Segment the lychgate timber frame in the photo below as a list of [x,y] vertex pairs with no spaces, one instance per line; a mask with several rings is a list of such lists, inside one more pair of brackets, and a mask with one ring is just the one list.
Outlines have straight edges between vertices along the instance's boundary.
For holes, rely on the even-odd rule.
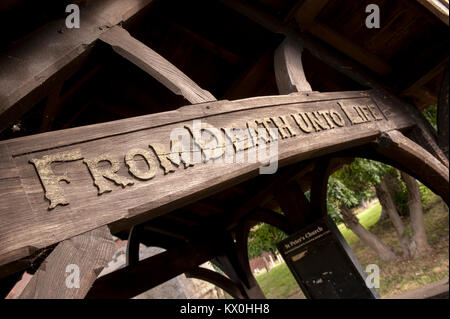
[[[5,76],[0,84],[0,125],[3,130],[32,108],[37,97],[49,96],[46,103],[51,106],[55,84],[70,77],[96,44],[107,47],[148,74],[163,86],[192,104],[172,110],[96,124],[65,129],[0,141],[0,279],[7,279],[30,266],[30,258],[49,247],[53,249],[45,263],[54,273],[37,270],[35,277],[48,282],[46,289],[32,289],[38,279],[33,279],[20,297],[125,298],[132,297],[182,273],[214,283],[236,298],[264,298],[249,268],[247,252],[247,237],[251,227],[258,222],[270,223],[288,234],[326,214],[326,182],[331,173],[355,157],[369,158],[389,164],[420,180],[448,204],[449,196],[448,145],[441,136],[448,133],[448,123],[440,124],[438,139],[416,108],[398,97],[367,71],[276,20],[242,3],[224,0],[219,2],[285,39],[274,53],[275,78],[280,94],[229,100],[218,100],[163,57],[135,38],[120,25],[152,6],[152,1],[104,1],[86,6],[88,20],[84,27],[70,31],[56,42],[55,57],[40,69],[32,69],[38,76],[29,77],[24,70],[51,48],[55,36],[51,31],[58,28],[60,21],[47,25],[38,36],[44,44],[40,47],[30,41],[10,51],[27,57],[25,64],[12,60],[1,62],[0,70]],[[358,83],[371,89],[333,92],[313,92],[301,65],[303,48]],[[228,213],[206,216],[200,222],[183,219],[183,208],[197,204],[207,210],[215,209],[200,201],[245,182],[249,184],[246,201],[227,207]],[[258,144],[277,144],[277,173],[270,175],[260,175],[261,161],[225,161],[226,150],[231,150],[231,158],[248,158]],[[81,290],[73,291],[53,287],[48,277],[64,278],[61,260],[80,263],[87,275]],[[96,278],[114,252],[111,234],[128,238],[127,267],[102,277]],[[139,242],[161,247],[168,250],[151,258],[139,261]],[[201,134],[216,127],[216,147],[222,149],[217,156],[211,156]],[[173,131],[186,133],[190,138],[190,150],[173,151]],[[448,117],[448,76],[444,81],[439,104],[440,112]],[[226,273],[228,277],[197,266],[210,260]],[[274,197],[284,212],[279,214],[265,207],[270,197]],[[246,133],[246,139],[240,140],[234,133],[235,128]],[[151,270],[162,272],[157,276],[143,276]],[[303,194],[308,188],[312,193],[309,201]],[[85,254],[87,249],[97,256],[93,259]],[[15,87],[17,73],[23,84]],[[374,62],[369,68],[384,64]],[[173,226],[165,228],[172,219]]]

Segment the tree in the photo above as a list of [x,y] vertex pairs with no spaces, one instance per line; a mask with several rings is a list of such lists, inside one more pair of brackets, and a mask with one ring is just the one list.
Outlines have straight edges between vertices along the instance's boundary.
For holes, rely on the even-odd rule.
[[[351,168],[347,168],[346,172],[342,172],[335,174],[343,180],[340,180],[334,176],[329,177],[327,199],[334,207],[338,207],[345,225],[355,233],[360,239],[360,240],[377,253],[378,256],[384,261],[388,261],[398,258],[392,249],[381,241],[378,237],[362,226],[356,216],[352,213],[351,208],[359,204],[361,198],[366,196],[367,190],[361,187],[357,187],[355,186],[361,183],[352,179],[347,179],[350,175],[354,175]],[[358,192],[347,186],[352,186],[360,190]],[[347,185],[342,181],[347,181],[349,185]]]
[[261,224],[256,225],[249,234],[248,249],[248,254],[250,259],[255,257],[260,256],[263,251],[270,252],[275,256],[277,249],[275,244],[288,236],[283,232],[277,228],[271,225],[263,223],[259,223]]
[[406,231],[406,228],[397,210],[396,206],[389,190],[388,185],[386,181],[386,176],[379,183],[375,185],[376,194],[382,207],[384,211],[391,221],[393,225],[396,230],[403,253],[404,257],[410,257],[410,239]]
[[404,182],[408,192],[408,203],[411,223],[412,235],[412,239],[410,243],[410,253],[412,257],[419,255],[429,250],[430,246],[428,245],[426,231],[424,223],[421,194],[418,182],[414,178],[403,172],[401,172],[401,177]]
[[[368,189],[373,186],[380,203],[382,207],[382,211],[387,215],[395,228],[404,257],[413,257],[426,251],[430,248],[428,244],[423,218],[422,201],[422,192],[417,181],[407,174],[402,172],[399,174],[397,170],[384,164],[364,159],[356,159],[353,163],[340,170],[336,175],[342,183],[356,194],[358,203],[366,194]],[[354,224],[356,217],[350,216],[348,208],[352,206],[341,207],[342,214],[348,216],[346,223],[353,224],[355,234],[359,236],[356,231],[362,232],[358,225]],[[399,212],[406,216],[409,211],[411,220],[412,238],[409,235],[401,217]],[[406,187],[400,182],[399,175],[404,182]],[[367,233],[365,237],[370,237]]]

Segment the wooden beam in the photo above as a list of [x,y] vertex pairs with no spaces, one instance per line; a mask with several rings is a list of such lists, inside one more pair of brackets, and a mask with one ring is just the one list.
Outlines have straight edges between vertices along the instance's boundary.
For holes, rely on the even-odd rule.
[[30,37],[24,39],[3,52],[0,62],[0,131],[6,128],[19,118],[41,99],[45,98],[54,87],[56,83],[62,82],[73,74],[84,62],[98,37],[110,27],[120,23],[126,21],[152,2],[152,0],[101,0],[89,2],[83,10],[81,28],[66,29],[65,24],[65,18],[54,21],[41,28]]
[[[0,220],[9,222],[0,223],[0,266],[24,257],[31,251],[25,247],[43,248],[105,224],[110,226],[113,233],[129,229],[133,226],[153,219],[259,175],[260,162],[250,161],[237,165],[233,163],[218,163],[199,161],[190,166],[166,164],[168,172],[158,163],[165,156],[167,151],[153,149],[153,145],[161,145],[169,151],[172,129],[192,125],[193,120],[199,119],[218,128],[227,128],[234,123],[244,130],[247,122],[273,117],[278,126],[283,124],[274,117],[283,115],[296,134],[288,137],[285,130],[277,130],[278,148],[278,167],[286,166],[343,149],[368,143],[385,131],[393,129],[405,130],[415,124],[401,108],[392,107],[392,103],[372,99],[372,92],[353,92],[295,94],[254,98],[236,101],[223,101],[187,106],[172,111],[19,138],[0,142]],[[154,174],[151,179],[141,180],[139,171],[131,170],[125,164],[125,157],[133,153],[137,147],[149,155]],[[293,115],[313,110],[321,117],[322,129],[316,126],[317,131],[303,132]],[[338,103],[348,107],[366,107],[371,104],[377,117],[371,115],[362,122],[357,121],[357,112],[348,109],[355,122],[351,122]],[[109,167],[97,164],[103,156],[118,164],[115,180],[126,183],[124,188],[104,177],[103,169]],[[326,124],[326,114],[331,111],[335,112],[334,116],[338,124]],[[140,157],[133,160],[141,171],[144,158]],[[50,183],[66,178],[70,183]],[[111,191],[102,193],[103,187]],[[225,140],[223,129],[219,131]],[[381,114],[387,114],[388,121]],[[246,159],[249,150],[244,153]],[[129,157],[127,163],[133,163]]]
[[[111,259],[116,249],[114,242],[107,226],[103,226],[99,228],[64,241],[59,244],[41,265],[37,271],[33,276],[19,297],[21,299],[79,299],[84,298],[99,274]],[[70,284],[75,284],[77,271],[79,276],[79,287],[70,286]],[[71,275],[75,276],[73,281],[69,280]],[[68,268],[70,266],[76,268]]]
[[376,151],[390,159],[401,165],[400,169],[420,180],[422,182],[434,192],[440,196],[448,205],[449,201],[449,170],[437,159],[420,146],[405,136],[400,132],[396,130],[392,130],[382,134],[375,144]]
[[136,264],[130,265],[100,277],[96,280],[86,297],[90,299],[95,298],[111,298],[115,299],[124,298],[131,298],[152,288],[180,274],[187,272],[191,269],[213,258],[214,256],[213,240],[209,239],[209,245],[203,244],[185,245],[166,251],[145,259]]
[[133,37],[124,29],[118,26],[114,26],[99,36],[100,40],[110,45],[116,53],[133,63],[156,79],[174,93],[180,95],[193,104],[215,101],[215,97],[207,91],[202,89],[193,81],[172,64],[157,53]]
[[371,53],[358,45],[349,40],[345,37],[332,29],[322,22],[315,20],[316,17],[328,2],[328,0],[305,0],[295,14],[295,18],[301,29],[309,31],[313,35],[326,42],[373,71],[379,74],[386,75],[391,72],[391,67],[384,61],[376,55]]
[[390,66],[385,61],[375,54],[372,53],[346,38],[346,37],[334,30],[325,24],[317,21],[310,26],[308,30],[314,36],[324,41],[330,45],[376,73],[384,76],[390,74],[392,70]]
[[296,12],[293,14],[297,22],[302,29],[308,29],[314,22],[314,21],[320,12],[326,5],[330,0],[305,0],[299,8],[296,8]]
[[244,295],[238,285],[237,285],[228,278],[221,274],[211,270],[204,268],[200,267],[196,267],[191,269],[187,272],[185,274],[187,278],[194,278],[206,281],[222,289],[236,299],[245,299]]
[[413,117],[416,124],[420,129],[420,133],[423,137],[423,142],[421,145],[434,155],[441,159],[446,156],[441,152],[442,157],[436,153],[438,148],[434,134],[432,129],[418,109],[397,98],[393,90],[382,83],[378,76],[361,67],[361,65],[338,52],[325,46],[308,36],[297,32],[288,26],[280,22],[271,15],[236,0],[219,0],[225,5],[229,7],[252,20],[273,33],[282,34],[288,37],[297,39],[304,48],[309,50],[312,55],[324,62],[341,73],[347,76],[363,86],[373,88],[379,91],[381,95],[390,100],[395,100],[399,108],[402,108]]
[[237,78],[230,86],[225,93],[223,98],[229,99],[231,100],[244,98],[251,94],[250,92],[257,92],[261,85],[261,81],[266,78],[266,74],[270,69],[273,62],[273,57],[272,50],[267,50],[255,59]]
[[286,38],[275,52],[274,61],[274,66],[277,85],[280,94],[287,94],[295,92],[308,92],[313,91],[305,76],[302,61],[302,56],[301,54],[303,49],[299,43],[294,39]]
[[52,125],[55,118],[59,111],[61,106],[61,102],[60,93],[61,93],[62,83],[61,83],[48,95],[41,124],[40,129],[41,133],[51,130]]
[[238,64],[242,62],[242,57],[224,48],[213,42],[198,34],[179,24],[174,21],[167,21],[170,27],[181,33],[183,37],[187,37],[197,44],[203,49],[213,54],[218,57],[227,61],[233,64]]
[[418,79],[410,86],[406,89],[402,91],[401,95],[408,95],[412,94],[421,87],[422,87],[438,75],[444,70],[445,70],[448,65],[449,58],[447,56],[445,59],[440,62],[434,67]]
[[417,0],[418,2],[426,8],[448,26],[449,24],[449,10],[448,1],[446,0]]
[[441,148],[448,158],[449,154],[449,70],[447,66],[444,78],[441,85],[437,110],[437,123],[438,139],[438,143]]

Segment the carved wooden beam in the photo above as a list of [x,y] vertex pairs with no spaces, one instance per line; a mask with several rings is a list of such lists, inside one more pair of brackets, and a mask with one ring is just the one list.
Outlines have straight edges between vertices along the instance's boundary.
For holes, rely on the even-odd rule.
[[405,172],[417,178],[430,188],[434,192],[442,197],[444,201],[448,204],[449,200],[449,171],[447,167],[420,146],[406,137],[400,132],[396,130],[392,130],[383,133],[378,139],[376,145],[376,150],[381,154],[401,164]]
[[51,22],[33,34],[33,38],[28,38],[15,44],[3,53],[11,58],[0,60],[0,131],[18,119],[36,103],[47,96],[49,91],[53,89],[56,83],[61,83],[75,72],[86,59],[95,42],[101,34],[113,26],[126,21],[152,2],[152,0],[101,0],[89,2],[82,12],[82,22],[80,28],[67,29],[65,25],[65,18]]
[[157,53],[133,37],[124,29],[118,26],[114,26],[107,31],[100,35],[99,39],[110,45],[115,52],[136,65],[160,82],[175,94],[180,95],[193,104],[214,101],[216,100],[212,94],[205,90],[201,89],[198,85],[172,64]]
[[421,113],[413,106],[402,101],[395,96],[392,89],[384,85],[377,76],[361,67],[361,64],[355,62],[347,58],[334,50],[324,46],[313,39],[302,33],[299,33],[281,22],[269,14],[236,0],[219,0],[224,4],[229,7],[252,20],[273,33],[282,34],[287,37],[295,39],[315,57],[324,62],[338,71],[364,86],[373,88],[379,91],[381,95],[387,98],[396,100],[396,104],[403,105],[404,110],[410,114],[419,128],[420,141],[421,145],[440,160],[445,161],[445,155],[438,146],[432,129]]
[[[109,225],[113,234],[149,220],[230,187],[258,175],[262,164],[257,161],[245,161],[241,164],[230,162],[214,163],[211,150],[205,149],[203,138],[198,135],[193,121],[198,120],[217,128],[219,140],[234,154],[243,154],[246,159],[249,152],[256,151],[255,141],[267,140],[269,147],[276,140],[278,144],[278,167],[288,165],[373,141],[383,132],[394,129],[403,130],[411,127],[415,124],[401,108],[368,92],[312,93],[308,95],[296,94],[231,101],[222,101],[182,107],[178,110],[14,139],[0,142],[0,220],[9,221],[0,224],[0,266],[31,254],[31,248],[39,249],[88,231],[103,225]],[[191,141],[189,150],[180,154],[174,149],[171,154],[171,134],[175,128]],[[228,128],[238,128],[248,137],[242,141],[236,138]],[[262,129],[256,132],[247,128],[256,126]],[[272,136],[264,124],[272,129]],[[193,157],[200,154],[199,160]]]
[[308,92],[312,91],[311,87],[306,78],[304,73],[301,54],[303,49],[295,39],[286,38],[275,52],[274,61],[275,74],[278,88],[280,94],[287,94],[295,92]]

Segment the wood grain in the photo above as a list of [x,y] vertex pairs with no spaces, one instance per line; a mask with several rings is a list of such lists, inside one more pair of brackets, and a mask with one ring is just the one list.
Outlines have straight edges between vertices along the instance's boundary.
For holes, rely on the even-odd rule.
[[[28,253],[26,247],[42,248],[104,225],[109,225],[114,233],[156,217],[215,193],[259,174],[260,163],[220,163],[214,160],[206,163],[199,163],[187,168],[173,166],[172,171],[166,173],[158,166],[154,179],[146,180],[135,179],[131,176],[124,162],[125,155],[133,148],[150,149],[149,145],[159,143],[169,148],[171,130],[190,125],[195,118],[218,128],[229,127],[236,124],[243,129],[248,121],[299,113],[335,109],[345,120],[345,126],[308,133],[304,133],[296,126],[297,135],[289,138],[278,138],[278,163],[279,167],[373,141],[383,132],[394,129],[403,130],[413,125],[407,114],[387,102],[378,103],[366,92],[292,94],[288,96],[261,97],[235,101],[221,101],[183,107],[178,110],[106,123],[47,133],[0,142],[0,252],[0,263],[5,264],[15,260],[20,256],[12,252],[20,251],[22,255]],[[69,204],[49,210],[49,202],[44,196],[44,190],[35,168],[29,161],[34,158],[42,158],[47,155],[74,150],[79,150],[85,159],[93,159],[106,152],[119,163],[120,168],[117,174],[134,180],[134,185],[122,187],[110,182],[111,192],[100,195],[86,166],[82,161],[58,162],[51,164],[54,174],[61,175],[66,174],[70,184],[63,182],[58,184],[64,193]],[[338,102],[346,106],[378,105],[387,119],[352,124],[339,107]],[[145,165],[142,160],[136,160],[136,165]]]
[[295,92],[308,92],[312,91],[311,87],[306,78],[304,73],[301,54],[303,49],[299,43],[295,39],[286,38],[275,52],[274,61],[275,74],[278,88],[280,94],[287,94]]
[[[107,226],[103,226],[99,228],[64,241],[59,244],[41,265],[21,294],[19,299],[79,299],[84,298],[99,274],[111,259],[115,251],[115,245],[111,235]],[[71,274],[65,270],[68,265],[78,265],[80,278],[79,287],[69,288],[66,284],[67,276]]]
[[118,26],[114,26],[106,32],[100,35],[100,39],[111,46],[115,52],[136,65],[155,78],[175,94],[180,95],[193,104],[214,101],[216,100],[212,94],[205,90],[201,89],[198,85],[172,64],[157,53],[133,37],[124,29]]
[[33,37],[28,37],[23,41],[17,43],[3,52],[5,59],[0,60],[0,131],[4,129],[23,114],[38,101],[45,97],[54,88],[55,83],[62,82],[77,70],[86,58],[98,37],[110,27],[127,20],[153,1],[151,0],[101,0],[90,2],[83,10],[80,28],[67,29],[65,25],[65,18],[53,21],[36,31]]

